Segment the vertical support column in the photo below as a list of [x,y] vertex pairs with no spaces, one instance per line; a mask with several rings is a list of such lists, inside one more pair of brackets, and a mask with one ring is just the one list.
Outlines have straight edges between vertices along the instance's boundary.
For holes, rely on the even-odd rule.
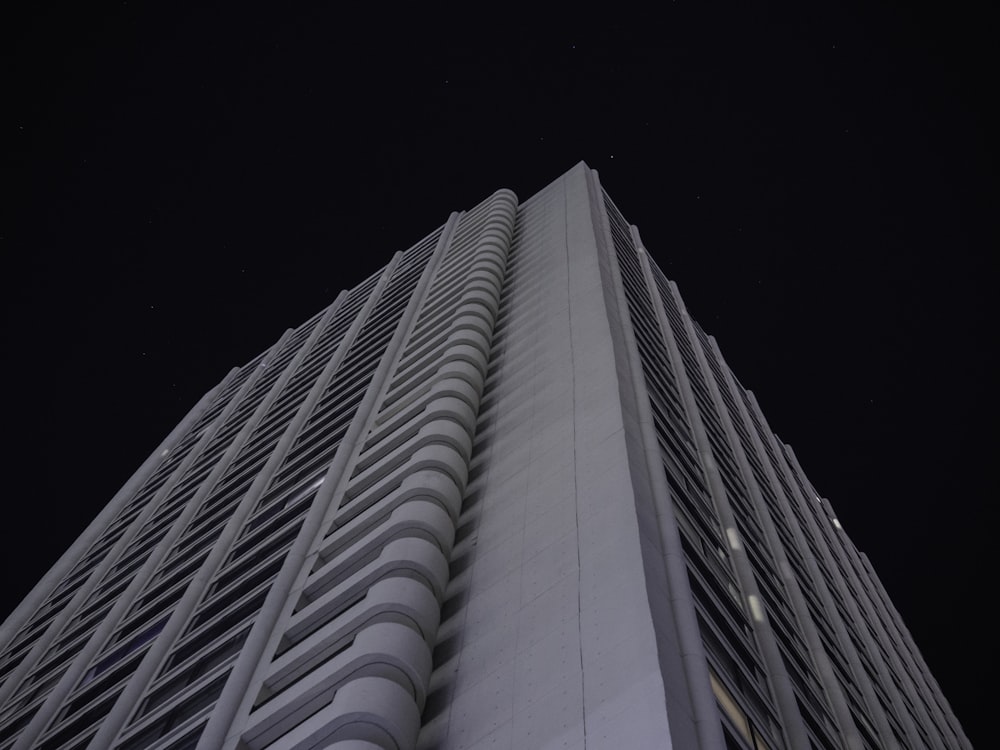
[[[657,529],[678,646],[690,702],[685,708],[690,711],[697,746],[705,750],[724,747],[725,743],[719,712],[710,683],[706,655],[696,617],[696,606],[688,579],[688,572],[669,488],[666,481],[651,409],[620,271],[614,253],[614,245],[605,210],[600,199],[602,192],[596,171],[591,171],[591,203],[595,218],[595,232],[600,240],[614,294],[628,361],[652,498],[655,506]],[[687,740],[681,726],[682,716],[675,712],[669,716],[671,735],[679,745]]]
[[[415,742],[431,669],[430,645],[436,633],[440,601],[449,576],[447,561],[466,478],[479,400],[483,386],[516,205],[513,194],[503,190],[493,197],[456,302],[444,303],[448,324],[435,336],[411,333],[417,310],[424,307],[430,277],[436,278],[446,260],[436,253],[418,287],[366,398],[367,406],[359,412],[339,483],[331,483],[328,516],[314,529],[313,550],[301,558],[297,584],[289,591],[282,625],[271,634],[271,646],[284,639],[292,644],[279,657],[261,664],[251,686],[242,708],[225,747],[241,741],[252,748],[305,746],[321,742],[336,747],[365,739],[379,747],[408,748]],[[254,708],[252,699],[260,692],[269,697]],[[440,253],[452,237],[450,225]],[[203,746],[210,747],[213,739],[202,735]],[[442,300],[434,300],[435,312],[442,308]],[[363,599],[344,608],[359,593]]]
[[[793,688],[777,644],[767,613],[764,609],[752,567],[739,534],[735,517],[726,494],[687,371],[672,329],[656,292],[657,287],[644,251],[640,246],[639,255],[647,288],[652,298],[660,331],[672,359],[676,364],[678,385],[690,418],[695,444],[705,470],[711,496],[723,524],[738,580],[753,622],[753,629],[766,666],[784,731],[790,746],[806,748],[809,742],[805,726],[797,707]],[[686,330],[684,332],[697,356],[700,352],[695,341],[695,336],[687,311],[675,290],[671,287]],[[696,363],[702,370],[703,379],[710,382],[711,376],[702,354]]]
[[[458,214],[452,214],[445,226],[427,266],[415,288],[378,365],[364,397],[358,407],[297,536],[271,589],[217,705],[199,741],[198,748],[238,747],[245,720],[252,707],[262,674],[266,672],[282,628],[280,624],[294,596],[293,591],[296,583],[306,571],[307,556],[326,524],[324,520],[334,511],[335,490],[344,482],[347,468],[363,430],[371,417],[378,396],[436,266],[449,243],[458,220]],[[303,403],[302,422],[322,392],[322,388]],[[394,694],[390,691],[385,700],[392,700]],[[390,277],[391,267],[386,273],[384,280]]]
[[[112,708],[89,746],[94,749],[110,747],[134,711],[141,695],[148,687],[171,647],[198,604],[215,571],[227,552],[243,521],[252,510],[274,468],[266,464],[235,508],[209,553],[176,606],[173,614]],[[279,397],[286,385],[346,298],[346,294],[342,292],[320,319],[238,433],[225,453],[219,460],[197,494],[189,502],[188,508],[175,524],[179,534],[213,488],[217,481],[222,478],[273,402]],[[272,349],[274,353],[280,352],[282,343],[292,334],[289,329]]]
[[[289,425],[278,445],[237,506],[187,589],[161,633],[150,649],[88,747],[95,750],[111,747],[134,711],[141,697],[194,611],[217,569],[222,562],[243,523],[252,510],[278,465],[293,436],[289,434],[293,425]],[[240,448],[281,392],[346,297],[342,292],[312,331],[233,442],[235,448]],[[362,324],[356,320],[314,386],[311,394],[317,397],[333,368],[349,345],[351,338]],[[220,460],[213,473],[213,480],[205,483],[206,491],[223,474],[238,453],[234,452]],[[372,292],[363,310],[370,309],[384,285],[392,268],[391,262],[380,282]],[[303,404],[296,416],[304,419]]]
[[[863,669],[852,648],[848,648],[849,640],[845,626],[840,617],[811,548],[795,518],[789,504],[792,500],[786,497],[774,468],[769,460],[762,460],[764,470],[786,518],[791,519],[789,524],[795,541],[804,560],[810,576],[830,617],[830,624],[844,646],[851,669],[857,674],[864,674]],[[826,686],[834,709],[835,717],[843,734],[851,734],[859,744],[860,740],[846,699],[835,678],[832,684]],[[757,453],[762,458],[767,456],[762,439],[755,428],[749,431]],[[737,398],[737,404],[745,423],[752,426],[749,414],[743,411],[745,407],[741,399]],[[730,381],[730,387],[734,390],[737,386]]]
[[[874,605],[887,622],[891,623],[900,638],[911,643],[912,638],[898,614],[885,603],[891,601],[875,571],[864,553],[857,552],[861,564],[875,590]],[[941,712],[947,711],[944,715],[949,721],[949,726],[963,747],[971,749],[971,744],[961,727],[957,719],[946,702]],[[944,697],[932,674],[922,669],[922,676],[932,692],[938,696]],[[895,652],[890,643],[885,646],[891,658]],[[896,655],[896,660],[893,665],[904,671],[903,666]],[[891,642],[894,635],[886,629],[885,634]]]
[[[18,629],[50,592],[82,557],[114,519],[118,513],[165,457],[164,452],[169,450],[182,438],[208,407],[213,399],[239,371],[234,367],[218,385],[203,396],[195,406],[146,460],[142,466],[116,494],[112,500],[9,617],[0,631],[0,642],[15,636]],[[90,593],[127,541],[125,534],[106,554],[103,562],[97,565],[63,609],[46,628],[45,634],[41,636],[17,668],[7,675],[0,688],[0,705],[6,700],[48,648],[67,622]],[[138,517],[131,525],[137,529],[142,526]],[[157,495],[147,505],[154,506]]]
[[[769,460],[762,462],[785,516],[791,520],[790,526],[811,578],[827,612],[829,623],[839,639],[851,670],[863,681],[866,673],[852,642],[848,631],[820,569],[814,552],[798,523],[790,505],[795,500],[802,503],[801,495],[794,498],[787,497],[777,476],[776,471]],[[834,682],[827,686],[832,699],[837,700],[834,704],[838,721],[847,721],[852,728],[854,724],[849,707],[842,691],[832,689],[839,687],[835,677]],[[749,431],[761,458],[767,456],[762,437],[755,429]],[[811,515],[808,511],[805,515],[811,532],[818,539],[822,539]],[[753,406],[762,425],[766,425],[752,392],[747,392],[748,398]],[[833,567],[825,545],[821,545],[820,554],[828,566]],[[771,443],[772,451],[776,457],[781,455],[770,433],[767,438]],[[787,475],[787,467],[782,466],[782,471],[790,488],[794,484]],[[747,424],[753,424],[748,413],[742,416]],[[743,409],[742,399],[737,399],[738,406]]]
[[[860,639],[866,646],[880,671],[884,671],[885,667],[881,662],[881,657],[866,628],[859,625],[868,619],[863,617],[851,591],[841,586],[840,596],[845,602],[849,615],[859,626],[855,629]],[[827,536],[817,523],[814,512],[810,509],[803,513],[814,537],[821,541],[819,554],[823,557],[826,566],[832,571],[843,570],[848,577],[852,572],[849,564],[845,566],[837,565]],[[866,677],[867,673],[857,654],[856,648],[849,635],[847,624],[843,622],[835,605],[831,599],[827,604],[829,610],[836,615],[836,622],[840,629],[842,643],[852,667],[864,686],[868,687]],[[792,475],[792,470],[785,460],[776,438],[772,433],[770,440],[787,482],[797,496],[799,503],[808,508],[811,500],[802,495]],[[939,737],[931,735],[931,741],[938,750],[946,750]],[[755,407],[759,411],[755,399],[751,398]],[[907,715],[904,711],[904,721]]]
[[[41,734],[87,668],[118,624],[118,620],[155,566],[156,558],[151,555],[134,577],[129,585],[87,640],[86,644],[66,668],[61,679],[53,688],[45,702],[22,732],[11,750],[25,750]],[[198,442],[131,525],[128,532],[116,543],[101,566],[101,574],[88,582],[92,587],[97,585],[103,575],[114,563],[173,488],[224,424],[228,416],[236,410],[241,400],[260,376],[261,368],[255,368],[210,427],[205,430]],[[164,553],[168,545],[161,541],[153,552]],[[172,524],[171,529],[176,533],[180,519]],[[280,340],[270,351],[278,351]],[[194,509],[189,503],[188,512],[193,514]]]
[[[741,471],[756,507],[760,509],[759,513],[767,542],[774,556],[791,603],[831,705],[837,715],[836,703],[840,704],[842,712],[848,706],[810,613],[803,594],[786,555],[785,548],[749,463],[748,459],[728,411],[723,403],[720,407],[720,414]],[[739,397],[731,392],[734,386],[728,369],[714,339],[709,339],[713,352],[727,378],[726,383],[734,403],[739,403]],[[878,727],[891,748],[896,744],[883,712]],[[711,383],[713,398],[721,404],[719,385],[712,378]],[[752,436],[754,429],[743,419],[747,433]],[[761,466],[766,466],[769,462],[761,460]],[[776,498],[781,493],[774,491]]]
[[[289,422],[273,451],[255,478],[232,518],[223,531],[220,540],[203,566],[199,579],[203,581],[202,590],[208,584],[221,563],[246,519],[255,507],[294,441],[300,429],[342,361],[365,321],[379,299],[402,255],[397,253],[382,272],[381,277],[304,399]],[[206,734],[213,721],[217,724],[224,722],[233,705],[242,695],[242,678],[241,665],[249,662],[251,670],[256,662],[255,650],[263,632],[264,639],[270,634],[269,621],[274,609],[275,590],[281,588],[282,577],[289,566],[289,559],[295,549],[293,545],[265,600],[229,677],[206,727]],[[307,357],[312,344],[306,344],[287,369],[287,377],[275,385],[274,398],[279,396],[287,379],[293,375],[301,361]],[[315,336],[310,338],[310,342],[318,338],[338,308],[336,304],[316,327]],[[302,528],[309,529],[309,520],[318,512],[315,498]],[[202,595],[200,590],[198,596],[190,606],[187,618]],[[348,295],[342,293],[337,302],[342,304]],[[167,654],[165,648],[159,662]]]
[[[233,376],[239,371],[234,367],[217,386],[206,393],[150,455],[74,542],[6,619],[0,627],[0,649],[4,646],[42,602],[44,598],[63,578],[111,522],[121,508],[135,493],[165,457],[165,452],[170,450],[186,433],[210,404],[213,397],[220,392]],[[67,614],[72,611],[71,605],[66,605]],[[12,681],[10,674],[6,679],[8,684]],[[0,702],[4,696],[0,694]]]
[[[851,590],[842,587],[841,594],[847,605],[848,611],[857,624],[855,630],[871,655],[877,670],[886,678],[888,673],[887,666],[881,652],[864,623],[872,623],[877,627],[883,627],[882,620],[875,612],[863,612]],[[833,545],[828,541],[835,534],[828,529],[822,529],[816,518],[816,511],[810,504],[810,511],[806,514],[815,535],[827,542],[824,551],[828,566],[832,569],[841,568],[859,593],[864,591],[853,564],[851,553],[853,546],[850,542],[846,544],[838,543],[847,559],[839,566],[833,558],[834,554]],[[914,674],[920,674],[919,669],[911,660],[909,664],[913,671],[902,664],[894,647],[889,647],[887,651],[891,665],[899,675],[915,706],[919,706],[921,701],[920,690],[915,683]],[[789,479],[794,479],[793,474],[804,475],[797,463],[793,466],[785,460],[784,451],[779,450],[777,454]],[[936,733],[931,733],[931,742],[940,750],[947,747]],[[909,712],[903,707],[899,707],[899,712],[910,730]],[[917,732],[913,739],[917,742],[923,742],[922,736]],[[793,491],[798,490],[798,483],[790,481]],[[948,726],[941,714],[937,714],[939,720]],[[801,502],[809,504],[809,499],[801,496]],[[863,687],[869,687],[866,680],[862,680]]]

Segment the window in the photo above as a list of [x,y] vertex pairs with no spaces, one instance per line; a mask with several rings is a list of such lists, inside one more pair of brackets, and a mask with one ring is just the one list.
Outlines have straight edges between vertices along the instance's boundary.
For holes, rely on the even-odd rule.
[[87,684],[125,657],[152,641],[162,630],[170,615],[164,617],[135,636],[121,647],[113,651],[90,668],[82,680],[81,685]]

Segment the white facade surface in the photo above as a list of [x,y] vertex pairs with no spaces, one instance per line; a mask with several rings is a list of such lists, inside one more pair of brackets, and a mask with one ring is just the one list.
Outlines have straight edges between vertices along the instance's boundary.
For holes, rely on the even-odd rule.
[[581,163],[525,202],[504,189],[440,227],[209,391],[0,628],[0,750],[273,750],[792,749],[963,748],[971,746],[871,567],[805,476],[792,450],[772,434],[755,399],[731,373],[718,346],[689,316],[674,284],[667,280],[586,164]]

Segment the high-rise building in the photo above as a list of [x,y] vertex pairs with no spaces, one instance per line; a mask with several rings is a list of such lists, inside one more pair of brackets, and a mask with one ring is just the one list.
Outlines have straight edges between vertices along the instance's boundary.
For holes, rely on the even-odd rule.
[[789,447],[774,438],[752,394],[739,385],[714,341],[689,317],[674,284],[657,268],[592,171],[582,163],[522,204],[505,189],[446,223],[218,384],[195,406],[9,618],[0,632],[0,750],[278,749],[383,750],[410,748],[756,748],[968,748],[968,741],[868,561],[843,532],[829,502],[816,493]]

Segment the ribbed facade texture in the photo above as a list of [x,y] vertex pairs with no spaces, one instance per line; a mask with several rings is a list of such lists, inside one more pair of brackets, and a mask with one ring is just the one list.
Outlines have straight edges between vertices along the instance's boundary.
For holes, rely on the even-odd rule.
[[715,343],[689,316],[674,284],[657,268],[592,171],[581,164],[524,203],[505,189],[445,224],[225,379],[198,403],[0,629],[0,749],[363,750],[529,748],[968,749],[969,743],[873,570],[803,473],[792,450],[774,437],[752,394],[740,386]]

